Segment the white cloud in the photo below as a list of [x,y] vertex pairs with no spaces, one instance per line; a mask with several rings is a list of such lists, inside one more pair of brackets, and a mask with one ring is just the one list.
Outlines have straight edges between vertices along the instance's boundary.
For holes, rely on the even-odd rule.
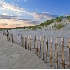
[[20,8],[19,7],[12,4],[7,3],[4,1],[0,0],[0,7],[3,9],[9,10],[17,12],[24,12],[25,10],[26,9]]
[[10,15],[7,13],[3,13],[3,15]]
[[36,13],[34,12],[30,14],[34,17],[34,18],[38,20],[45,19],[52,19],[53,17],[53,16],[45,12],[43,13]]

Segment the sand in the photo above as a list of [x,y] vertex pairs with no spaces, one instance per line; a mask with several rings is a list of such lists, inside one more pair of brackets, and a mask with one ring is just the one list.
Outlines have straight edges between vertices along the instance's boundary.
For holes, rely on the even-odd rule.
[[36,56],[37,55],[32,52],[28,50],[26,50],[22,47],[18,45],[11,42],[7,41],[7,37],[3,35],[2,36],[2,32],[0,32],[0,69],[49,69],[50,67],[45,64],[47,63],[44,63],[44,61],[40,59],[40,58]]

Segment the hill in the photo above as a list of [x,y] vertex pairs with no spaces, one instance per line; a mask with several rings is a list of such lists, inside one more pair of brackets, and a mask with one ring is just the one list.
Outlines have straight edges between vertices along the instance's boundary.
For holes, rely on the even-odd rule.
[[[53,19],[49,20],[48,20],[44,22],[39,25],[26,27],[21,27],[23,28],[25,28],[34,29],[32,30],[37,29],[43,29],[41,28],[46,27],[46,29],[50,30],[54,29],[55,30],[63,28],[66,28],[68,26],[70,26],[70,16],[59,16],[61,17],[57,17]],[[19,28],[20,28],[20,27],[19,26]],[[68,27],[68,28],[69,28],[70,27]]]

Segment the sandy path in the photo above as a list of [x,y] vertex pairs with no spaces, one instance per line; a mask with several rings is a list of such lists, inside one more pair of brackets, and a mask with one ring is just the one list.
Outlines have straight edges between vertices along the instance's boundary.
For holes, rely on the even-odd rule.
[[12,68],[19,69],[17,68],[23,69],[21,68],[26,69],[31,69],[29,68],[35,69],[39,69],[44,68],[42,69],[49,68],[51,68],[45,64],[47,63],[43,63],[45,62],[43,61],[34,54],[32,53],[34,52],[31,52],[27,50],[26,50],[20,46],[13,43],[9,42],[6,40],[6,36],[3,36],[0,32],[0,70],[1,68],[4,69],[14,69]]

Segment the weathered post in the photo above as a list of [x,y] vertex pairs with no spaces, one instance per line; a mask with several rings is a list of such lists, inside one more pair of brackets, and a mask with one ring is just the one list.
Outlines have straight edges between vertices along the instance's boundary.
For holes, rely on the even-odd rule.
[[35,34],[34,43],[34,50],[36,48],[35,43],[36,45],[36,36]]
[[28,42],[27,40],[28,44],[28,51],[29,49],[29,34],[28,37]]
[[25,48],[25,36],[23,36],[23,48]]
[[31,34],[30,36],[30,52],[31,50]]
[[46,58],[47,60],[48,52],[48,38],[46,38]]
[[21,45],[23,48],[23,36],[21,34]]
[[37,42],[36,40],[37,48],[37,57],[38,55],[38,35],[37,38]]
[[55,40],[55,57],[56,67],[58,70],[58,51],[57,44],[58,46],[57,41],[57,37]]
[[70,37],[69,39],[69,69],[70,67]]
[[41,40],[42,38],[41,42],[42,40],[41,44],[42,42],[41,46],[42,44],[42,60],[44,60],[44,38],[42,36]]
[[52,67],[52,38],[51,36],[50,48],[50,67]]
[[64,54],[64,38],[61,38],[61,42],[62,50],[62,68],[65,69],[65,65]]
[[11,35],[12,39],[12,43],[14,43],[13,34]]
[[40,50],[39,55],[40,53],[39,57],[40,59],[42,54],[41,53],[42,49],[41,45],[42,39],[41,40],[42,37],[40,35]]
[[9,31],[7,29],[7,41],[9,41]]
[[24,48],[24,41],[25,37],[23,35],[22,37],[22,43],[23,43],[22,47]]
[[25,37],[25,49],[27,49],[27,37]]
[[3,29],[3,35],[5,35],[5,31]]

